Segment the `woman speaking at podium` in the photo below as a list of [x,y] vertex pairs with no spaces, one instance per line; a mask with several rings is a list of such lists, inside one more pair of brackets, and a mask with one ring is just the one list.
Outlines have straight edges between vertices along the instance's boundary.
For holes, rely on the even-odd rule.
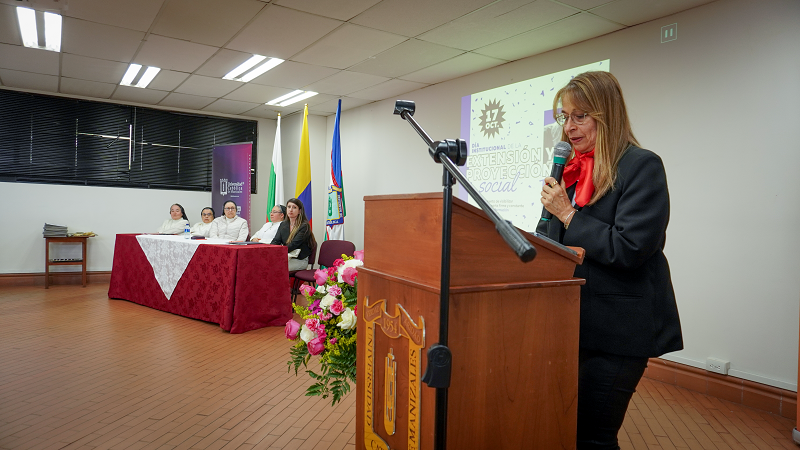
[[576,267],[574,276],[587,279],[581,287],[577,449],[619,449],[617,436],[630,400],[650,358],[683,348],[680,324],[668,263],[663,252],[669,215],[669,198],[665,171],[659,155],[640,147],[632,131],[621,89],[617,79],[608,72],[588,72],[577,76],[555,95],[553,111],[562,108],[555,118],[562,127],[562,139],[572,144],[573,152],[560,183],[552,177],[546,178],[541,195],[542,205],[554,216],[549,221],[540,220],[536,231],[566,245],[585,248],[584,263]]

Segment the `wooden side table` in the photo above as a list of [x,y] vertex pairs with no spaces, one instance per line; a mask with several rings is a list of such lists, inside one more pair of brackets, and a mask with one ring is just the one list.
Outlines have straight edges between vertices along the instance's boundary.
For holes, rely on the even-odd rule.
[[[85,287],[87,283],[87,244],[88,236],[82,237],[45,237],[46,243],[45,278],[45,289],[49,288],[50,265],[82,265],[82,286]],[[72,242],[80,242],[82,250],[81,259],[79,260],[57,261],[52,261],[49,256],[50,243],[70,243]]]

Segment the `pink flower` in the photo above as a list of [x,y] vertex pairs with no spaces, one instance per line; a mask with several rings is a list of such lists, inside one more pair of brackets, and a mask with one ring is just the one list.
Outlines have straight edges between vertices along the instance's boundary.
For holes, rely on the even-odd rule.
[[341,295],[342,291],[340,287],[336,285],[333,285],[328,288],[327,292],[331,295],[335,297]]
[[337,340],[336,338],[331,338],[329,342],[333,345],[334,344],[338,341]]
[[286,338],[291,340],[295,340],[300,329],[300,324],[294,320],[291,320],[286,323],[285,330],[285,334]]
[[308,342],[307,346],[308,350],[311,355],[318,355],[322,353],[325,349],[324,342],[324,337],[318,337]]
[[354,252],[353,258],[357,260],[363,261],[364,259],[364,252],[363,250],[359,250]]
[[342,302],[340,300],[336,300],[329,308],[330,312],[337,316],[341,314],[344,310],[345,309]]
[[[308,329],[315,333],[320,334],[320,320],[318,319],[306,319],[305,324]],[[324,325],[322,329],[324,330]]]
[[344,260],[340,258],[338,259],[336,259],[333,264],[333,267],[337,268],[342,265],[344,264]]
[[303,284],[299,289],[301,293],[305,296],[311,297],[312,296],[316,293],[316,289],[312,286]]
[[354,311],[354,315],[358,316],[357,315],[357,306],[358,305],[354,306],[353,311]]
[[318,285],[323,285],[325,284],[327,280],[329,275],[328,272],[323,270],[317,269],[315,272],[314,276],[315,280]]
[[355,268],[349,267],[343,271],[342,276],[343,281],[353,287],[357,278],[357,271]]
[[[319,311],[317,314],[320,320],[325,321],[330,319],[331,317],[332,319],[332,315],[328,313],[324,313],[323,311]],[[323,327],[322,328],[324,331],[324,324],[323,324],[319,326]]]
[[337,268],[335,267],[327,267],[326,270],[330,278],[334,278],[337,272]]

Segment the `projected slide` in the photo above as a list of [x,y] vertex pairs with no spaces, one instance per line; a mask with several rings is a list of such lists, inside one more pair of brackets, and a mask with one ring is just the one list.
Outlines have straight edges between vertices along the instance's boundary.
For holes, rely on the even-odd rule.
[[[553,159],[553,145],[560,140],[561,127],[553,120],[552,105],[555,93],[576,75],[588,71],[609,71],[610,60],[606,60],[477,93],[462,98],[461,119],[461,137],[467,140],[469,150],[467,164],[461,169],[468,179],[498,213],[518,227],[527,231],[534,231],[542,210],[540,199],[541,186],[545,177],[549,176]],[[466,198],[466,191],[460,188],[459,197]]]

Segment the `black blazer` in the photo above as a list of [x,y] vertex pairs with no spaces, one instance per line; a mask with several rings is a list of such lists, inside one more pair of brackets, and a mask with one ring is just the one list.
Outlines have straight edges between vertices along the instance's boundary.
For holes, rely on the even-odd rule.
[[[631,146],[623,156],[618,167],[618,175],[614,187],[593,205],[587,205],[573,215],[568,229],[554,216],[549,222],[540,220],[536,231],[566,245],[585,248],[584,264],[576,266],[574,276],[586,279],[586,284],[581,287],[580,326],[580,348],[636,357],[654,357],[683,348],[681,327],[667,260],[663,253],[669,216],[669,198],[666,176],[662,161],[654,152]],[[567,192],[574,193],[574,185]]]
[[290,234],[290,223],[288,220],[284,220],[279,226],[279,228],[271,243],[273,245],[282,245],[287,246],[289,252],[299,248],[300,252],[297,259],[304,259],[309,257],[311,253],[311,248],[309,243],[311,231],[310,226],[306,223],[301,225],[300,228],[293,238],[291,242],[287,242]]

